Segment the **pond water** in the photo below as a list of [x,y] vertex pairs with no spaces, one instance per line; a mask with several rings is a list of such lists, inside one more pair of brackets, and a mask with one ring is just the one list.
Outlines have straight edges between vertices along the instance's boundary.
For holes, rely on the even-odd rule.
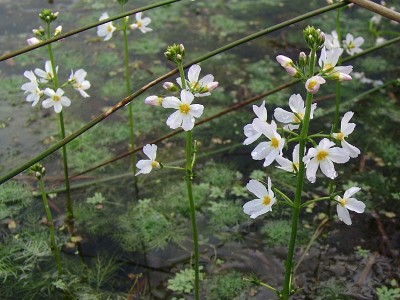
[[[181,174],[164,170],[139,177],[139,200],[134,197],[129,156],[72,180],[75,221],[74,244],[62,227],[65,209],[60,153],[54,153],[42,162],[48,171],[45,180],[46,190],[51,192],[51,207],[57,219],[58,244],[62,245],[62,261],[66,272],[56,283],[53,257],[47,253],[47,229],[42,218],[44,214],[39,198],[26,197],[21,205],[9,204],[14,210],[2,219],[0,253],[23,252],[22,259],[13,261],[10,273],[1,273],[7,259],[0,261],[0,275],[5,284],[0,289],[3,299],[57,299],[192,299],[191,293],[185,290],[187,275],[174,277],[190,267],[192,243],[185,187]],[[249,106],[195,128],[194,136],[200,142],[194,189],[200,235],[201,264],[204,275],[201,292],[205,299],[275,299],[275,294],[241,279],[255,277],[278,288],[283,282],[283,270],[289,227],[290,211],[281,205],[266,216],[253,221],[242,213],[242,205],[252,197],[244,188],[250,177],[265,180],[266,174],[282,185],[286,193],[293,194],[293,178],[273,167],[263,168],[261,162],[250,160],[253,146],[241,146],[244,139],[243,127],[255,117]],[[362,106],[350,101],[346,105],[356,112],[359,131],[352,141],[368,153],[341,170],[338,185],[361,184],[368,211],[362,215],[354,214],[351,229],[335,218],[322,226],[310,248],[306,248],[329,208],[325,202],[303,212],[300,225],[299,246],[295,254],[296,261],[302,261],[296,272],[295,283],[301,288],[294,299],[374,299],[377,287],[390,286],[390,280],[399,280],[397,243],[399,243],[398,162],[389,163],[384,157],[399,153],[397,142],[383,150],[380,141],[364,142],[374,117],[382,120],[381,126],[373,127],[377,136],[399,122],[396,91],[388,90]],[[163,58],[166,47],[174,43],[184,43],[188,61],[244,36],[325,5],[322,1],[238,1],[183,1],[143,13],[152,19],[150,26],[153,31],[144,35],[137,31],[129,32],[131,82],[134,91],[174,67]],[[274,59],[278,53],[295,58],[305,48],[301,31],[309,23],[329,33],[335,28],[336,12],[330,12],[244,44],[201,63],[202,74],[213,73],[220,86],[211,97],[202,99],[206,117],[291,80]],[[48,55],[45,47],[0,63],[0,171],[3,175],[44,150],[59,139],[58,118],[51,109],[31,108],[19,86],[28,80],[22,76],[25,70],[43,69]],[[76,92],[68,90],[73,104],[63,112],[68,135],[125,97],[122,37],[117,31],[109,42],[104,42],[96,36],[96,28],[53,44],[60,80],[66,81],[72,69],[85,68],[91,83],[90,98],[82,99]],[[37,16],[44,7],[61,12],[54,25],[62,25],[65,32],[96,21],[105,10],[112,16],[120,12],[117,1],[55,0],[50,4],[45,2],[0,0],[0,54],[24,47],[32,29],[41,25]],[[127,108],[123,108],[68,145],[70,174],[77,174],[127,151],[129,136]],[[159,84],[134,100],[136,144],[140,146],[171,131],[164,123],[170,112],[143,105],[145,96],[166,93]],[[399,70],[386,60],[388,53],[398,62],[400,50],[392,47],[354,62],[354,69],[373,79],[390,80],[399,75]],[[342,13],[342,31],[365,37],[364,49],[375,45],[375,38],[368,30],[368,21],[373,14],[357,8]],[[184,135],[179,134],[158,144],[161,160],[178,165],[184,158]],[[331,98],[336,88],[332,83],[319,98],[314,132],[330,129],[328,112],[335,106]],[[285,106],[292,93],[304,93],[302,84],[265,97],[270,120],[276,106]],[[25,172],[10,181],[18,185],[20,196],[38,190],[35,181]],[[355,80],[343,87],[344,102],[373,87]],[[318,185],[306,185],[307,196],[325,195],[328,181],[319,177]],[[125,7],[130,10],[150,2],[130,0]],[[396,26],[387,22],[382,25],[395,32]],[[10,186],[2,185],[3,195],[8,195]],[[393,133],[386,140],[395,141],[399,133]],[[16,228],[9,228],[10,220],[16,223]],[[395,113],[388,119],[387,109]]]

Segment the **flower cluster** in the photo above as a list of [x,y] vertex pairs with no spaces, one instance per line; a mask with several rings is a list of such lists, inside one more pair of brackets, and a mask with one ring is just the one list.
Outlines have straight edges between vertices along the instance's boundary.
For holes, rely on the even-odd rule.
[[[166,91],[177,93],[177,96],[164,96],[154,95],[150,96],[145,99],[145,104],[153,106],[161,106],[164,108],[170,108],[175,110],[167,119],[166,124],[172,129],[182,128],[185,132],[192,130],[195,124],[195,118],[200,118],[204,110],[204,106],[200,104],[193,104],[194,98],[209,96],[214,89],[218,87],[218,82],[214,81],[214,76],[210,74],[205,75],[204,77],[200,78],[201,67],[196,64],[191,66],[188,71],[187,78],[183,78],[182,61],[185,53],[185,49],[183,45],[174,44],[168,47],[165,53],[166,58],[176,63],[182,71],[182,78],[176,78],[177,85],[171,82],[164,82],[163,87]],[[155,162],[155,153],[157,148],[155,145],[151,145],[154,152],[150,152],[147,149],[145,153],[151,160],[140,160],[135,167],[141,169],[136,175],[149,173],[153,169],[148,166]],[[150,148],[150,145],[145,146]]]
[[[276,108],[273,114],[273,119],[269,121],[265,101],[259,106],[253,104],[253,110],[256,116],[250,124],[244,125],[245,145],[251,144],[260,138],[264,139],[252,150],[251,155],[254,160],[264,160],[263,167],[270,166],[275,160],[279,169],[301,176],[304,172],[309,182],[315,183],[317,176],[318,168],[327,178],[334,179],[339,175],[335,169],[335,164],[343,164],[356,157],[360,154],[360,150],[348,142],[349,135],[354,131],[356,124],[349,121],[355,114],[351,111],[346,112],[341,121],[339,130],[328,135],[320,134],[304,136],[302,130],[305,125],[308,131],[308,122],[313,118],[317,105],[310,102],[306,105],[300,94],[292,94],[289,99],[289,110],[280,107]],[[277,60],[291,76],[300,78],[304,80],[309,95],[316,93],[320,85],[329,80],[345,81],[351,79],[349,73],[353,70],[352,66],[336,66],[343,51],[340,47],[326,47],[325,34],[308,26],[305,31],[305,39],[312,49],[312,54],[321,49],[318,62],[319,73],[307,79],[306,64],[316,61],[303,53],[299,54],[299,62],[295,63],[289,58],[282,55],[277,56]],[[243,209],[251,218],[255,218],[271,210],[271,206],[279,201],[275,198],[270,177],[268,178],[267,188],[261,183],[252,179],[247,185],[247,189],[259,198],[244,204]],[[332,192],[329,198],[337,203],[338,218],[346,224],[350,225],[351,221],[348,209],[361,214],[365,209],[365,205],[351,196],[361,189],[357,187],[353,187],[345,191],[343,198]],[[292,160],[284,157],[283,152],[291,141],[298,143],[293,147]],[[303,138],[304,149],[300,149],[299,142]],[[313,144],[306,148],[305,141],[309,141]],[[286,197],[285,202],[291,205],[291,200]],[[318,137],[322,139],[317,143],[314,139]],[[332,40],[332,44],[339,44]],[[301,130],[301,134],[295,131]],[[312,100],[311,96],[306,99]]]
[[37,68],[33,71],[25,71],[24,76],[30,81],[21,85],[21,91],[22,89],[26,95],[27,93],[26,101],[31,102],[33,107],[43,98],[47,95],[47,98],[43,100],[42,105],[45,108],[53,107],[56,113],[60,113],[63,107],[67,107],[71,105],[71,101],[68,97],[64,96],[64,92],[63,87],[70,84],[75,90],[79,92],[81,96],[85,98],[89,97],[85,90],[90,89],[90,82],[84,78],[88,75],[85,70],[81,69],[77,70],[76,72],[72,71],[68,81],[61,85],[61,87],[56,87],[54,81],[55,76],[54,71],[58,74],[58,65],[54,69],[50,61],[46,61],[44,70]]
[[[148,17],[142,18],[142,12],[137,12],[135,16],[136,21],[128,26],[131,30],[139,29],[142,33],[146,33],[151,31],[153,30],[147,26],[151,23],[151,19]],[[105,23],[97,27],[97,35],[102,38],[103,38],[104,41],[110,40],[112,36],[114,32],[114,31],[118,29],[111,20],[110,22]],[[100,16],[99,21],[102,21],[110,18],[107,12],[105,12]],[[125,18],[125,25],[128,21],[130,16],[128,16],[126,17]]]
[[348,54],[352,56],[363,51],[360,47],[364,42],[364,41],[363,37],[359,37],[355,38],[352,34],[348,33],[347,32],[346,39],[341,42],[343,43],[340,43],[338,35],[336,31],[334,30],[330,34],[326,34],[326,37],[324,45],[328,50],[337,49],[345,50]]
[[[326,80],[347,81],[351,80],[352,78],[349,74],[352,72],[353,66],[337,66],[339,59],[344,50],[339,47],[333,47],[339,45],[337,40],[332,39],[331,37],[312,27],[307,27],[304,32],[305,38],[311,48],[315,51],[321,48],[320,56],[318,61],[319,71],[316,75],[309,76],[306,66],[310,59],[310,55],[308,56],[303,52],[300,53],[298,62],[296,63],[290,58],[283,55],[279,55],[275,58],[281,66],[284,67],[288,74],[296,78],[300,78],[305,82],[305,86],[308,92],[317,93],[320,87],[320,85],[326,83]],[[352,48],[353,53],[357,48]]]
[[[32,31],[35,36],[26,40],[29,46],[34,45],[44,41],[49,38],[55,37],[61,34],[62,30],[62,26],[60,25],[61,26],[57,26],[52,37],[50,34],[46,34],[46,33],[43,27],[41,26],[40,25],[38,29],[33,29]],[[50,23],[55,20],[56,20],[59,14],[58,12],[53,13],[50,9],[45,9],[39,14],[39,18],[46,23]]]

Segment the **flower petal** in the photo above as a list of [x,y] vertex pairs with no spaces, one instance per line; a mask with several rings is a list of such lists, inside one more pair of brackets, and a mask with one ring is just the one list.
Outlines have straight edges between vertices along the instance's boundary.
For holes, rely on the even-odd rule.
[[247,183],[246,187],[249,191],[255,195],[260,199],[263,199],[264,196],[268,195],[267,189],[266,188],[263,184],[256,180],[251,180]]

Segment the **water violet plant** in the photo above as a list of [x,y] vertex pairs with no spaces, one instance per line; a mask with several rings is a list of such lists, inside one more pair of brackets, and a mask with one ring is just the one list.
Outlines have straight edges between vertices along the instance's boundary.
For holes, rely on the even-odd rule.
[[[339,58],[343,51],[335,47],[328,51],[325,47],[325,34],[320,30],[309,25],[303,32],[304,38],[310,50],[310,55],[300,52],[298,64],[284,55],[278,55],[276,59],[289,75],[299,78],[304,82],[307,93],[305,103],[299,94],[292,95],[289,100],[290,112],[280,108],[276,108],[274,114],[275,119],[284,126],[279,128],[274,120],[268,122],[265,101],[260,107],[252,106],[257,118],[243,128],[246,138],[244,144],[250,144],[261,137],[268,138],[266,142],[259,143],[251,153],[253,160],[264,160],[264,167],[271,165],[274,161],[278,162],[280,169],[294,174],[296,179],[294,198],[289,197],[274,185],[272,180],[268,175],[266,188],[262,182],[255,180],[250,180],[246,188],[258,198],[244,204],[243,211],[253,219],[271,211],[273,205],[282,204],[290,207],[292,211],[292,221],[289,245],[285,266],[285,272],[283,288],[279,290],[267,284],[262,284],[275,292],[280,299],[289,299],[297,290],[293,282],[293,257],[298,229],[300,210],[315,202],[326,200],[337,204],[337,211],[339,219],[348,225],[352,225],[348,209],[360,213],[364,212],[365,203],[351,197],[361,189],[354,186],[346,190],[342,198],[331,187],[327,196],[306,200],[302,196],[305,177],[312,183],[316,183],[318,168],[327,177],[334,180],[338,175],[334,164],[344,164],[352,157],[356,157],[360,152],[356,147],[349,144],[344,139],[355,129],[355,123],[348,123],[354,112],[347,112],[342,121],[340,132],[329,134],[309,134],[309,130],[314,111],[317,109],[313,97],[328,80],[345,81],[351,80],[352,66],[337,66]],[[292,161],[283,156],[283,150],[291,143],[295,143]],[[317,54],[321,50],[318,62],[319,72],[315,75],[315,69]],[[336,142],[341,142],[341,147],[336,147]],[[321,138],[317,144],[316,138]]]
[[[86,90],[90,88],[91,84],[86,78],[87,72],[83,69],[79,69],[74,72],[73,69],[67,81],[63,83],[60,82],[58,74],[59,67],[56,65],[55,58],[53,53],[52,44],[48,44],[47,47],[49,58],[45,63],[44,70],[37,68],[33,71],[25,71],[24,76],[29,79],[29,83],[24,83],[21,88],[27,96],[25,101],[32,102],[32,106],[36,106],[42,99],[42,108],[52,108],[59,116],[60,131],[61,139],[66,138],[63,111],[63,107],[69,107],[72,101],[65,94],[64,88],[70,86],[80,94],[84,98],[90,97]],[[39,14],[39,18],[45,23],[45,29],[41,26],[37,29],[33,29],[34,37],[27,40],[30,45],[39,43],[60,35],[63,27],[58,25],[52,34],[51,27],[52,22],[58,18],[59,12],[53,12],[49,9],[45,9]],[[66,221],[67,227],[71,234],[73,233],[73,221],[74,217],[70,189],[68,166],[67,148],[65,144],[62,148],[62,154],[64,174],[64,179],[66,190],[66,208],[67,206]]]

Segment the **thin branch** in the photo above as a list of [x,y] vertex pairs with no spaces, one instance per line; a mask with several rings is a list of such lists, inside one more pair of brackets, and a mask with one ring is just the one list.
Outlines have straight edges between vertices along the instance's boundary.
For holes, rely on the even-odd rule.
[[376,13],[390,19],[395,21],[400,22],[400,13],[378,4],[368,0],[348,0],[348,1],[353,3],[366,9]]

